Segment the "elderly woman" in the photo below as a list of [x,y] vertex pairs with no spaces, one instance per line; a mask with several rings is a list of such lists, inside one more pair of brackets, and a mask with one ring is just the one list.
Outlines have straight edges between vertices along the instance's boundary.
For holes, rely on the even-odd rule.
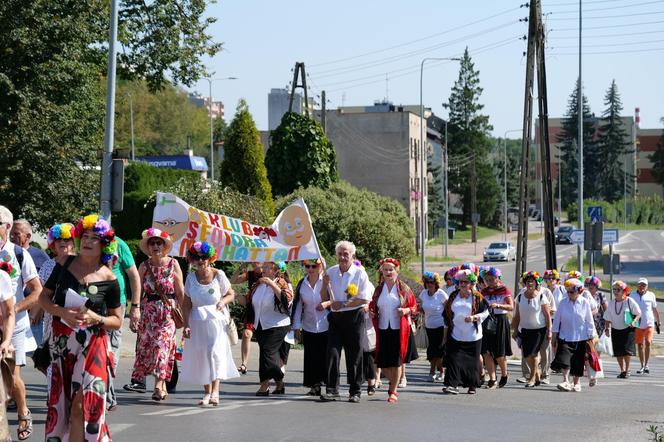
[[552,340],[550,305],[550,301],[540,286],[540,278],[538,272],[527,272],[522,279],[525,289],[516,297],[515,312],[512,323],[513,335],[520,336],[522,356],[527,362],[530,376],[525,385],[526,388],[531,388],[540,384],[539,358],[541,347]]
[[641,315],[641,310],[637,302],[629,296],[630,290],[627,284],[620,280],[613,283],[613,291],[614,299],[610,301],[607,308],[604,312],[605,332],[611,339],[614,355],[617,359],[620,369],[620,373],[617,377],[621,379],[629,378],[631,374],[629,370],[630,362],[631,357],[635,355],[635,331],[638,326]]
[[[593,338],[594,324],[591,304],[582,294],[584,290],[583,283],[578,279],[572,278],[566,280],[564,284],[568,297],[562,300],[557,309],[552,328],[553,334],[553,348],[555,352],[555,359],[551,365],[552,369],[561,371],[563,375],[563,382],[556,387],[562,391],[570,391],[581,392],[581,387],[579,381],[584,372],[586,349],[586,343]],[[571,374],[574,383],[568,382]]]
[[149,258],[140,265],[138,270],[141,281],[142,293],[140,306],[132,306],[132,309],[140,309],[140,321],[138,325],[138,339],[133,371],[131,379],[142,379],[149,375],[155,375],[155,385],[152,399],[156,401],[165,400],[167,396],[166,383],[171,379],[175,357],[176,343],[176,328],[172,313],[174,308],[183,305],[184,301],[182,272],[178,262],[168,256],[173,244],[167,232],[152,227],[143,231],[139,247]]
[[254,319],[254,328],[259,347],[259,372],[260,386],[255,396],[266,396],[270,395],[269,384],[270,380],[274,380],[276,385],[271,394],[285,394],[285,388],[283,380],[284,374],[283,368],[285,364],[283,348],[284,339],[291,328],[290,310],[292,305],[293,295],[289,282],[286,278],[286,263],[265,262],[262,268],[262,277],[258,279],[245,299],[246,305]]
[[218,406],[220,381],[240,376],[233,361],[227,330],[229,323],[232,319],[227,306],[234,300],[234,294],[230,282],[222,270],[214,269],[211,265],[216,260],[217,252],[213,246],[205,242],[196,242],[187,250],[187,259],[191,268],[186,280],[184,290],[185,294],[183,307],[184,325],[183,335],[188,341],[184,347],[182,358],[182,370],[180,376],[181,382],[204,386],[204,395],[198,405]]
[[386,258],[381,260],[379,269],[383,279],[376,288],[369,306],[369,311],[373,318],[374,326],[377,331],[376,348],[376,362],[378,366],[389,380],[388,403],[396,403],[398,399],[397,388],[401,374],[401,365],[410,362],[408,348],[411,333],[410,316],[417,313],[417,305],[414,295],[408,286],[399,279],[399,261],[393,258]]
[[39,298],[40,306],[53,316],[50,343],[52,357],[51,382],[44,438],[56,440],[111,440],[106,419],[105,399],[109,374],[108,366],[114,363],[108,344],[107,330],[118,330],[121,326],[120,288],[115,276],[108,265],[113,261],[117,246],[114,240],[114,231],[106,220],[95,214],[84,217],[77,224],[74,234],[79,250],[78,256],[67,256],[56,264]]
[[601,286],[601,281],[595,276],[590,276],[584,279],[584,286],[592,297],[593,301],[597,304],[597,308],[593,315],[597,336],[601,336],[605,329],[603,315],[608,308],[608,304],[603,294],[598,290]]
[[480,385],[480,354],[482,346],[482,322],[489,316],[489,305],[480,293],[475,288],[477,277],[470,269],[459,270],[455,277],[458,287],[450,296],[445,305],[443,313],[445,325],[443,341],[445,348],[445,387],[443,391],[447,394],[458,394],[460,386],[468,388],[468,394],[475,394],[477,386]]
[[306,275],[298,284],[295,291],[293,305],[292,328],[297,334],[301,335],[304,347],[303,385],[310,388],[309,396],[321,396],[321,387],[324,383],[326,378],[325,367],[328,327],[327,317],[330,301],[322,301],[320,295],[322,283],[322,276],[325,266],[324,260],[320,258],[316,260],[307,260],[303,262]]
[[[482,295],[489,305],[492,316],[488,321],[495,320],[495,327],[487,327],[488,322],[484,323],[482,350],[484,360],[489,376],[487,387],[491,389],[504,387],[508,380],[508,374],[506,356],[512,356],[510,326],[508,315],[514,308],[511,292],[501,280],[502,276],[501,270],[495,267],[490,267],[483,274],[486,286],[482,291]],[[496,364],[500,366],[501,376],[500,381],[496,385]]]
[[[2,329],[0,345],[0,357],[3,357],[9,353],[11,349],[11,339],[15,324],[14,295],[10,275],[13,270],[10,262],[0,261],[0,311],[2,319]],[[4,388],[4,383],[2,379],[2,374],[0,371],[0,437],[5,438],[2,440],[12,440],[9,434],[5,405],[8,393]]]
[[564,286],[561,285],[560,276],[559,272],[555,269],[549,269],[544,272],[543,276],[542,276],[547,288],[550,290],[553,296],[553,303],[550,307],[554,312],[556,310],[558,305],[561,301],[567,297],[567,295]]
[[428,341],[427,354],[427,358],[430,363],[430,374],[432,382],[443,381],[443,349],[442,342],[444,329],[443,312],[444,305],[449,296],[440,286],[440,277],[437,273],[429,272],[425,272],[422,277],[423,284],[425,288],[419,295],[418,303],[424,314],[424,323]]

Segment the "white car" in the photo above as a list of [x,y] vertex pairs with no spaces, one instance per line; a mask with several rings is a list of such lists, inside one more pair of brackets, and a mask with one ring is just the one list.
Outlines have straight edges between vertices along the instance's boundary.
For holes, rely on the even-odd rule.
[[484,262],[497,260],[501,261],[505,261],[516,260],[516,250],[514,246],[509,242],[492,242],[484,251],[483,258]]

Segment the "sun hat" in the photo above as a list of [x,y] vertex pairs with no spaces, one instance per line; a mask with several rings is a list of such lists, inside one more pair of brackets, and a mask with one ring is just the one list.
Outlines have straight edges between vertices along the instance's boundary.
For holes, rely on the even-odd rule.
[[168,255],[172,248],[173,242],[170,236],[167,232],[154,227],[150,227],[142,232],[142,238],[139,243],[139,248],[146,256],[150,256],[148,241],[153,238],[158,238],[164,241],[164,255]]

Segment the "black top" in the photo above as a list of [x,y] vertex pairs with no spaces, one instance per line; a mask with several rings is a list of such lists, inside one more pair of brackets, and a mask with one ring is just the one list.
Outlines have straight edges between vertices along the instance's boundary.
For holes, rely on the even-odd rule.
[[106,316],[108,309],[113,309],[121,306],[120,287],[117,279],[108,281],[99,281],[86,284],[81,284],[68,268],[74,257],[70,257],[63,267],[57,262],[44,287],[54,291],[53,302],[63,308],[65,304],[66,293],[70,288],[90,300],[85,304],[89,309],[102,316]]

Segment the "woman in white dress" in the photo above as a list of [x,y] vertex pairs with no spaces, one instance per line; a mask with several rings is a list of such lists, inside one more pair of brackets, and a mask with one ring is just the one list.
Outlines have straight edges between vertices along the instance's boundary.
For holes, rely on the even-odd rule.
[[181,383],[204,385],[204,395],[198,405],[218,405],[220,381],[240,376],[235,366],[227,333],[227,328],[231,318],[227,305],[233,301],[235,294],[228,279],[223,271],[212,268],[210,264],[215,261],[217,254],[213,246],[205,242],[195,242],[188,251],[187,257],[193,271],[187,276],[185,287],[185,298],[183,313],[185,322],[183,334],[188,340],[184,346],[182,368],[180,375]]

